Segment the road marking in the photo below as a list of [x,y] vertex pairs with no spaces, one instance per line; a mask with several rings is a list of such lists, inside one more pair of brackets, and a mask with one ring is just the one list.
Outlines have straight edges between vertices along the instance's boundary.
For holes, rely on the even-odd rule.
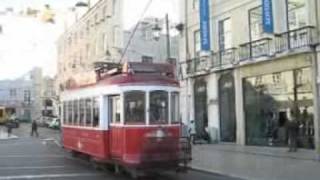
[[8,155],[4,156],[0,156],[0,158],[65,158],[65,156],[61,155]]
[[34,167],[30,166],[32,167],[28,166],[25,166],[21,167],[0,167],[0,170],[21,170],[36,169],[53,169],[64,168],[68,166],[32,166]]
[[34,179],[51,178],[59,178],[82,177],[99,176],[103,175],[104,174],[92,173],[71,173],[69,174],[53,174],[35,175],[24,175],[6,176],[0,176],[0,180],[10,180],[27,179]]

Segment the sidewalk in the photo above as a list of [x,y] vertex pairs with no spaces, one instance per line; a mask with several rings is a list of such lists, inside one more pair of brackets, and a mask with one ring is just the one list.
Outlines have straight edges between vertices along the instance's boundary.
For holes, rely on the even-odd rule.
[[230,145],[231,144],[224,145],[219,144],[215,145],[199,145],[193,146],[193,160],[191,163],[191,167],[195,169],[222,174],[243,179],[258,180],[320,180],[320,162],[315,161],[316,155],[314,151],[304,150],[300,150],[296,153],[288,153],[286,148],[255,147],[250,146]]
[[8,137],[7,131],[6,133],[3,129],[0,128],[0,140],[15,139],[19,138],[18,137],[12,134]]

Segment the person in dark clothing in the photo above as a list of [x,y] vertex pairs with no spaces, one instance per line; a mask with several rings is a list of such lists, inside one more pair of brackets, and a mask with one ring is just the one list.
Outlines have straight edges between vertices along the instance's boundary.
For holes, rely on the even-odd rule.
[[37,123],[34,119],[31,125],[31,136],[33,136],[35,134],[37,138],[39,136],[38,131],[37,132],[38,127]]
[[289,144],[289,152],[296,152],[297,150],[297,144],[298,134],[299,128],[298,121],[294,112],[292,110],[291,113],[291,117],[292,117],[287,123],[288,136]]
[[9,122],[6,124],[8,137],[10,137],[12,132],[12,126],[11,122]]

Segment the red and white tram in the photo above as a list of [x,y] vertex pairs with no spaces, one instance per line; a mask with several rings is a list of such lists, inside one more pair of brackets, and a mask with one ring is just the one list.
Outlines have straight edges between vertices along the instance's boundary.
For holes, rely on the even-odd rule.
[[62,93],[61,99],[63,104],[62,113],[62,122],[63,144],[64,148],[71,151],[88,155],[97,162],[113,164],[136,170],[159,169],[169,170],[177,168],[181,162],[186,160],[181,155],[179,109],[179,84],[174,77],[174,67],[170,65],[158,64],[130,63],[123,66],[122,70],[118,68],[106,71],[98,71],[98,81],[94,84],[81,87],[77,87],[70,88]]

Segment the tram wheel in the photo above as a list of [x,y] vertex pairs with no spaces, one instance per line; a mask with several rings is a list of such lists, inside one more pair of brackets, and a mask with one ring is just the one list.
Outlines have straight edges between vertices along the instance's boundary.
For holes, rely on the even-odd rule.
[[71,152],[71,156],[74,158],[78,157],[79,153],[73,150]]

